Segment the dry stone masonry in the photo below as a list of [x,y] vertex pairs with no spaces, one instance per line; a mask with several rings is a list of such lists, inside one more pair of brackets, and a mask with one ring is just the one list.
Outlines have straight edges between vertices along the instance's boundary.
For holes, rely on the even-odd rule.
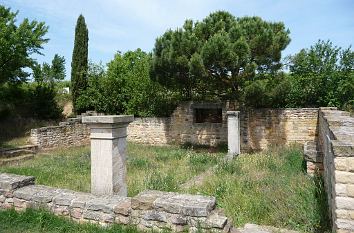
[[[157,145],[172,144],[181,144],[188,143],[214,146],[227,143],[227,111],[231,108],[225,103],[218,104],[185,102],[179,105],[170,117],[164,118],[135,118],[134,122],[130,123],[127,129],[127,140],[133,142]],[[240,145],[241,151],[252,150],[261,150],[273,145],[280,145],[289,144],[295,142],[303,144],[307,141],[316,141],[317,129],[318,108],[300,108],[298,109],[245,109],[240,111]],[[48,148],[62,146],[68,146],[85,144],[89,144],[89,139],[90,131],[86,124],[81,124],[81,117],[62,123],[58,126],[45,127],[31,130],[31,142],[42,148]],[[217,108],[221,109],[221,123],[213,123],[207,122],[201,123],[197,123],[195,117],[195,108],[208,108],[213,109]]]
[[231,224],[227,217],[226,218],[222,212],[216,208],[216,201],[214,197],[174,193],[170,192],[152,191],[145,191],[134,197],[124,197],[116,195],[106,196],[98,196],[87,193],[76,192],[64,189],[59,189],[41,185],[34,185],[34,177],[21,176],[12,174],[0,173],[0,209],[5,209],[14,208],[17,210],[23,210],[27,208],[43,208],[57,215],[68,217],[78,222],[84,222],[95,223],[105,225],[114,223],[135,225],[141,230],[152,230],[160,231],[166,229],[170,229],[177,232],[186,231],[195,232],[200,229],[203,232],[229,232]]
[[53,126],[43,127],[31,130],[31,143],[38,145],[39,148],[52,148],[62,146],[70,146],[87,145],[89,142],[89,129],[86,125],[81,123],[81,118],[70,118],[68,121],[59,123],[59,126]]

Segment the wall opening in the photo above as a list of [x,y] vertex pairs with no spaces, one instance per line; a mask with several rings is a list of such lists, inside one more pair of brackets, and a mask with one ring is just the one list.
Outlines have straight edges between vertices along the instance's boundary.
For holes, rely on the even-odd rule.
[[194,123],[222,123],[222,109],[220,108],[194,108]]

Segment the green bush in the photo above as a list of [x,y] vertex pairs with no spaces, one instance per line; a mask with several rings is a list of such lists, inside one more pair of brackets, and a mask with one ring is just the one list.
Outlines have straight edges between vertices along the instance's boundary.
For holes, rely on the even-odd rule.
[[4,84],[0,90],[0,119],[3,119],[16,116],[20,116],[24,118],[51,119],[57,119],[61,117],[61,110],[58,106],[55,100],[56,93],[54,88],[46,85],[40,86],[34,83],[25,83],[13,85],[8,83]]
[[89,66],[89,78],[88,87],[78,99],[76,103],[78,109],[87,109],[94,110],[108,114],[130,114],[143,117],[154,116],[169,116],[176,106],[178,97],[172,92],[168,91],[160,85],[150,79],[150,64],[151,56],[139,49],[135,51],[129,51],[124,54],[117,53],[112,61],[107,66],[108,68],[106,72],[104,66],[91,63]]

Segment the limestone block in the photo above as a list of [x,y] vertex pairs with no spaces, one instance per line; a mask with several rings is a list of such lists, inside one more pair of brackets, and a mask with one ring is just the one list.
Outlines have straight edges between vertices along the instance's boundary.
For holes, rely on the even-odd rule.
[[354,220],[342,219],[337,219],[336,223],[337,227],[337,228],[342,229],[354,231]]
[[354,198],[346,197],[337,197],[335,198],[336,202],[336,205],[338,209],[354,210]]
[[34,184],[35,178],[32,176],[25,176],[12,174],[4,173],[0,173],[0,190],[7,191],[15,190],[16,189],[29,185]]
[[101,219],[101,215],[102,213],[98,211],[86,210],[84,211],[83,212],[82,216],[84,219],[93,220],[99,221]]
[[336,183],[335,186],[335,191],[337,196],[346,196],[347,194],[347,185],[345,184]]
[[339,171],[335,171],[335,181],[339,183],[350,184],[354,184],[354,173],[348,172]]
[[152,221],[167,222],[167,216],[165,212],[153,210],[148,210],[143,212],[143,219],[147,221]]
[[56,205],[54,206],[53,206],[52,210],[55,215],[67,216],[70,215],[70,211],[68,206],[64,206]]
[[341,209],[337,209],[335,210],[336,218],[346,219],[350,218],[349,213],[349,211],[347,210]]
[[349,197],[354,197],[354,185],[348,185],[346,186],[347,194]]
[[62,190],[50,187],[40,185],[36,185],[37,192],[32,196],[32,200],[38,203],[48,203],[52,201],[54,197],[60,193],[61,191]]
[[228,218],[221,214],[215,211],[210,215],[209,215],[206,221],[206,225],[211,228],[218,228],[223,229],[225,226],[227,222]]
[[187,218],[184,216],[177,214],[169,214],[168,222],[172,223],[172,225],[186,225],[187,223]]
[[115,222],[119,224],[122,224],[127,225],[131,223],[131,218],[129,216],[125,216],[121,215],[117,214],[119,215],[116,215]]
[[335,169],[341,171],[347,171],[348,168],[347,163],[347,159],[345,158],[339,157],[334,159]]
[[333,150],[335,155],[338,157],[354,157],[354,145],[353,143],[349,143],[340,141],[332,141]]
[[160,197],[166,197],[173,194],[166,192],[152,190],[148,190],[140,193],[136,196],[131,198],[131,205],[132,209],[145,210],[153,209],[154,203],[155,200]]
[[82,211],[83,213],[82,209],[78,208],[71,208],[70,211],[70,216],[75,219],[81,219],[82,215]]
[[206,216],[214,209],[215,205],[215,197],[210,197],[197,195],[181,194],[177,194],[169,197],[161,197],[157,198],[154,202],[154,206],[163,210],[169,213],[180,214],[191,216],[202,217]]
[[114,210],[115,213],[120,214],[122,215],[127,216],[131,213],[132,208],[131,207],[131,198],[125,198],[125,199],[115,205]]
[[102,211],[105,213],[113,214],[114,210],[119,203],[124,202],[130,198],[128,198],[116,195],[112,196],[100,197],[97,197],[87,201],[86,205],[86,209],[91,210],[98,211]]
[[347,158],[347,160],[348,168],[349,172],[354,172],[354,157],[349,157],[351,158]]
[[97,197],[93,195],[88,193],[76,193],[77,197],[76,198],[72,200],[71,205],[72,208],[84,208],[86,207],[86,203],[91,200]]
[[77,198],[76,193],[77,192],[69,191],[69,189],[66,193],[65,191],[60,193],[53,198],[53,204],[55,205],[70,206],[72,201],[76,198]]

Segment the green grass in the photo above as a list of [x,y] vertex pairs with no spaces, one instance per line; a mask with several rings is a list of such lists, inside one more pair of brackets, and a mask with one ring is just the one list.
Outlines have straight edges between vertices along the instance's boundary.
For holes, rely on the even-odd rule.
[[[153,146],[134,144],[128,143],[128,153],[127,172],[128,192],[129,196],[133,196],[146,189],[152,189],[166,191],[177,191],[180,185],[199,173],[204,171],[216,163],[217,160],[224,155],[221,153],[210,153],[203,151],[196,152],[192,150],[180,148],[176,146]],[[90,149],[87,147],[79,147],[63,149],[58,149],[48,152],[38,154],[33,160],[26,161],[18,166],[10,166],[0,167],[0,172],[5,172],[26,175],[31,175],[36,177],[36,183],[40,184],[86,192],[90,192]]]
[[29,138],[28,136],[24,136],[22,137],[18,137],[10,139],[5,140],[5,138],[2,142],[0,139],[0,148],[15,148],[19,146],[24,146],[22,145],[30,144],[29,142]]
[[118,233],[136,233],[139,231],[134,227],[126,227],[119,225],[115,224],[109,227],[104,228],[97,225],[91,224],[77,224],[71,220],[56,216],[47,212],[48,211],[27,209],[26,211],[22,212],[17,212],[13,210],[0,211],[0,233],[78,233]]
[[192,193],[196,193],[215,196],[218,202],[218,206],[225,209],[226,215],[232,219],[235,225],[242,226],[246,223],[254,223],[264,225],[268,225],[297,230],[304,232],[329,232],[329,223],[325,195],[321,179],[310,177],[303,172],[303,157],[301,148],[291,147],[255,154],[243,154],[236,159],[230,162],[220,162],[215,170],[214,174],[201,186],[188,190]]
[[[310,177],[304,173],[302,149],[295,147],[285,147],[254,154],[244,154],[229,163],[223,160],[224,153],[209,153],[207,149],[195,148],[182,148],[175,146],[151,146],[128,143],[128,193],[131,197],[146,189],[153,189],[165,191],[175,191],[216,196],[218,207],[225,209],[226,215],[231,218],[235,225],[242,226],[246,223],[253,223],[291,229],[306,232],[329,232],[329,225],[326,202],[323,186],[320,179]],[[35,176],[37,184],[41,184],[87,192],[90,190],[90,168],[89,147],[78,147],[66,149],[60,149],[38,155],[34,160],[27,161],[19,166],[0,167],[0,172],[7,172]],[[180,185],[195,176],[215,166],[214,172],[202,185],[185,190],[181,190]]]

